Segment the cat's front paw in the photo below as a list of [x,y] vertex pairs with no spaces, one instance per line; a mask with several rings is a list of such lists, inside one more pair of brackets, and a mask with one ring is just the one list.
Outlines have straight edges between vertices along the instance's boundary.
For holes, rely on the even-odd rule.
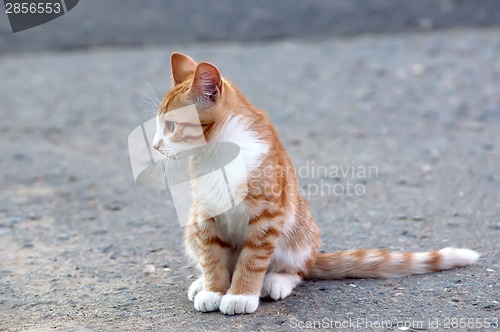
[[189,288],[188,293],[188,297],[190,301],[194,301],[195,297],[203,288],[203,277],[199,277],[196,281],[193,282]]
[[223,296],[220,305],[220,311],[228,315],[243,314],[247,314],[255,312],[258,306],[259,302],[259,295],[236,295],[228,294]]
[[194,298],[194,305],[197,310],[203,312],[209,312],[218,310],[220,306],[222,297],[219,293],[202,290],[198,292]]
[[283,299],[288,296],[297,285],[301,282],[301,278],[296,274],[278,273],[274,273],[272,272],[265,275],[263,285],[261,292],[261,297],[269,297],[274,300],[279,300]]

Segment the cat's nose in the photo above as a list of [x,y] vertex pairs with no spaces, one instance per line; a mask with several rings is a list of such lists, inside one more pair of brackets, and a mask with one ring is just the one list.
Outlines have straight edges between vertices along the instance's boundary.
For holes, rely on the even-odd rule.
[[163,140],[160,139],[158,142],[153,142],[153,145],[154,149],[158,150],[159,152],[159,150],[162,146],[163,144]]

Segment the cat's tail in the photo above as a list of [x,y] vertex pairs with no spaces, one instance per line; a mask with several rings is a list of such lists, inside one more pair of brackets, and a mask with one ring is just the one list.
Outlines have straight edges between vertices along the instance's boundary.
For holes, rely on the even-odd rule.
[[428,252],[408,253],[400,253],[387,250],[366,250],[362,249],[329,253],[316,253],[315,262],[308,272],[305,277],[309,279],[329,279],[352,278],[385,278],[406,276],[416,274],[421,274],[470,265],[477,261],[479,254],[474,251],[468,249],[450,248],[445,248],[440,250]]

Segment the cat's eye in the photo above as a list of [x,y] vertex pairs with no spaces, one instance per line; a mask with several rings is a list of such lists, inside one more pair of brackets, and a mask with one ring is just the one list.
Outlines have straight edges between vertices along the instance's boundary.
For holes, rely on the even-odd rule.
[[171,132],[173,132],[175,130],[177,123],[174,121],[166,120],[165,123],[166,128]]

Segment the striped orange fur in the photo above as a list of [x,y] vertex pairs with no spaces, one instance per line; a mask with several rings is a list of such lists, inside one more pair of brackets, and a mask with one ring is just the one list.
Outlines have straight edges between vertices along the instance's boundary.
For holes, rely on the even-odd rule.
[[[174,53],[171,58],[174,87],[165,97],[159,108],[157,133],[153,146],[170,157],[170,151],[181,152],[180,142],[188,145],[201,134],[206,142],[231,142],[238,145],[245,165],[245,180],[234,185],[233,191],[243,190],[244,183],[249,190],[245,200],[231,210],[215,217],[210,217],[210,213],[218,202],[225,188],[219,188],[217,183],[198,179],[192,182],[196,200],[191,209],[191,220],[186,229],[185,243],[188,252],[201,269],[202,276],[191,285],[188,295],[197,310],[205,312],[219,310],[229,315],[254,312],[258,308],[259,297],[269,297],[276,300],[286,298],[303,279],[363,278],[396,277],[425,273],[469,265],[475,262],[479,255],[472,250],[449,248],[423,253],[398,253],[385,250],[357,250],[329,253],[319,253],[320,235],[307,204],[298,191],[296,176],[289,158],[274,128],[264,112],[252,106],[233,84],[223,77],[215,66],[206,62],[197,63],[185,55]],[[169,111],[192,104],[196,105],[202,128],[198,135],[190,123],[178,123],[174,129],[167,121]]]

